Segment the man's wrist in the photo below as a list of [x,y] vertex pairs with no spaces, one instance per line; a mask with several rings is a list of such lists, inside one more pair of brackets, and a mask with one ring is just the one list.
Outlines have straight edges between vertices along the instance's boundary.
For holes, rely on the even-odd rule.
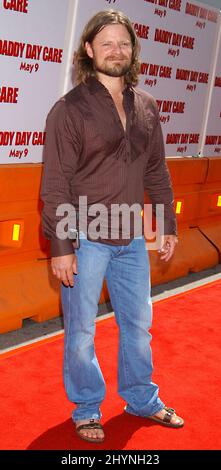
[[72,240],[71,240],[68,238],[64,240],[56,239],[50,239],[51,257],[65,256],[63,255],[73,254],[74,252],[74,248]]

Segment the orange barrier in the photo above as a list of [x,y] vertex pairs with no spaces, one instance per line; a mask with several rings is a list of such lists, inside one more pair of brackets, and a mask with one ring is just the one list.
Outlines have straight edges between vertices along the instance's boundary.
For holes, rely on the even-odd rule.
[[22,262],[44,257],[47,249],[47,242],[43,237],[40,230],[40,216],[41,204],[39,198],[40,183],[42,168],[42,164],[17,164],[13,165],[0,165],[0,185],[1,189],[0,208],[0,251],[1,255],[0,262],[0,266],[11,265],[17,265]]
[[167,159],[168,166],[171,176],[174,193],[175,205],[177,216],[179,242],[177,246],[173,258],[167,262],[161,261],[156,251],[150,251],[151,275],[152,285],[160,284],[186,275],[190,272],[195,272],[216,265],[219,261],[217,250],[207,239],[201,232],[198,227],[198,221],[200,201],[200,192],[206,181],[207,177],[209,162],[208,158],[203,158],[199,159],[186,157],[176,157]]
[[[0,333],[10,331],[21,327],[23,319],[30,318],[39,323],[62,314],[59,292],[59,283],[51,274],[49,255],[49,243],[42,235],[40,224],[40,214],[42,206],[39,196],[42,168],[42,164],[0,165],[0,185],[1,189],[0,214]],[[105,282],[100,300],[101,304],[108,299],[108,292]]]
[[0,293],[1,300],[3,297],[3,302],[0,307],[0,333],[16,329],[21,328],[23,319],[30,318],[36,321],[41,322],[57,316],[61,313],[60,299],[58,294],[59,290],[59,283],[52,274],[48,266],[48,261],[39,261],[33,260],[33,261],[21,263],[18,265],[8,265],[0,268],[0,274],[1,282]]
[[204,186],[200,189],[199,196],[199,207],[197,219],[197,224],[202,234],[216,247],[218,254],[220,263],[221,259],[221,157],[212,157],[208,159],[208,169],[207,176]]
[[[0,333],[21,327],[23,318],[32,318],[41,321],[58,315],[58,296],[48,281],[50,274],[47,268],[48,242],[43,238],[40,228],[40,216],[41,204],[39,198],[39,192],[42,168],[42,164],[17,164],[13,165],[0,165],[0,185],[1,189],[0,212],[0,287]],[[45,301],[48,307],[45,308]]]
[[[0,185],[1,189],[0,216],[0,332],[5,332],[21,327],[23,318],[31,318],[36,321],[42,321],[58,316],[61,312],[58,281],[51,275],[49,255],[49,244],[42,236],[40,226],[40,217],[41,205],[39,197],[42,164],[21,164],[17,165],[0,165]],[[160,261],[159,256],[155,251],[150,251],[152,285],[168,281],[187,274],[191,271],[196,271],[216,265],[219,261],[219,252],[221,248],[220,228],[221,220],[221,209],[219,205],[213,206],[214,201],[221,195],[221,158],[207,158],[197,159],[176,157],[167,160],[170,171],[174,190],[177,212],[179,241],[173,258],[167,263]],[[108,290],[104,281],[100,303],[109,300]]]

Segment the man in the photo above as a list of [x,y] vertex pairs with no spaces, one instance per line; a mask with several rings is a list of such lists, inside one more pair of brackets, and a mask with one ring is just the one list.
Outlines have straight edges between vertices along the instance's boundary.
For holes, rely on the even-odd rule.
[[[148,193],[154,207],[158,204],[164,204],[164,235],[161,247],[161,259],[167,261],[171,258],[177,241],[176,226],[170,177],[165,160],[164,147],[157,106],[153,97],[146,92],[133,88],[137,84],[140,64],[138,59],[139,45],[130,20],[121,12],[109,10],[97,13],[88,23],[84,29],[76,56],[76,68],[78,85],[54,105],[47,118],[45,158],[41,196],[44,202],[42,218],[45,237],[51,240],[51,264],[53,273],[61,282],[61,287],[65,334],[64,363],[64,382],[69,399],[76,404],[73,417],[78,435],[83,439],[94,442],[103,442],[104,432],[100,421],[101,415],[100,406],[105,396],[105,382],[94,350],[95,320],[104,277],[106,278],[112,304],[120,332],[118,364],[118,393],[127,401],[126,412],[172,427],[182,427],[184,422],[171,408],[167,408],[158,396],[158,386],[151,381],[152,363],[150,343],[151,310],[149,260],[144,238],[140,230],[141,210],[134,214],[134,218],[127,212],[126,221],[131,223],[125,229],[122,217],[111,214],[112,207],[116,208],[116,203],[143,208],[145,189]],[[70,204],[78,213],[77,229],[81,236],[80,245],[75,251],[69,225],[67,238],[59,236],[58,226],[62,221],[62,214],[55,211],[60,204]],[[86,225],[81,221],[80,206],[83,197],[83,210],[86,202],[88,207]],[[96,222],[96,213],[98,206],[100,211],[99,225]]]

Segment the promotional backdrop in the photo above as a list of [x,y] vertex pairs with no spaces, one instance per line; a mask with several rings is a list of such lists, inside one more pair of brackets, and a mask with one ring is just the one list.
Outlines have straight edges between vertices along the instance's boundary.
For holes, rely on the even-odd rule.
[[[77,10],[77,20],[74,37],[73,50],[77,48],[80,36],[85,23],[98,11],[110,7],[124,12],[130,17],[141,43],[141,73],[139,86],[154,96],[158,102],[167,156],[174,156],[197,155],[199,136],[201,130],[203,113],[209,80],[209,75],[212,65],[219,11],[202,3],[195,2],[191,3],[186,0],[139,0],[135,1],[121,0],[98,0],[94,1],[88,0],[79,0]],[[70,78],[68,89],[73,86]],[[219,103],[214,104],[220,108]],[[212,128],[214,123],[210,122]]]
[[210,109],[208,118],[208,122],[206,130],[205,142],[204,147],[204,154],[210,156],[217,156],[221,155],[221,48],[220,46],[218,58],[213,85],[212,86],[212,96]]
[[[42,148],[45,137],[44,129],[46,115],[56,100],[74,86],[73,79],[72,59],[85,23],[98,11],[110,8],[121,10],[130,17],[141,43],[141,72],[139,86],[154,96],[158,104],[165,141],[166,156],[174,156],[197,155],[203,116],[213,63],[213,54],[218,24],[218,10],[201,3],[184,0],[100,0],[27,0],[19,1],[0,0],[0,128],[0,163],[26,163],[42,161]],[[208,123],[208,137],[203,151],[216,156],[220,151],[220,128],[221,121],[220,96],[221,64],[220,53],[215,83],[211,85],[213,89],[211,107]],[[73,26],[67,28],[71,20]]]
[[58,98],[66,28],[68,9],[68,0],[27,0],[23,2],[0,0],[0,141],[0,163],[21,163],[40,162],[42,158],[42,148],[44,141],[45,118],[49,109]]

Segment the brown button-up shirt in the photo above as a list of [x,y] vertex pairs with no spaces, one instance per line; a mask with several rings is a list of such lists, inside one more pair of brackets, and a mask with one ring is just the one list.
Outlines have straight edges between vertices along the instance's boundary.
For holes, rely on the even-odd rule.
[[[126,132],[123,127],[117,109],[109,92],[95,77],[91,77],[86,83],[82,83],[74,88],[57,102],[48,114],[46,124],[46,140],[44,152],[44,163],[41,196],[44,203],[42,214],[43,235],[51,241],[51,256],[57,256],[73,253],[72,239],[68,238],[61,240],[56,234],[57,222],[63,218],[55,213],[59,204],[72,204],[79,215],[87,207],[87,226],[84,231],[97,216],[93,209],[93,204],[101,204],[99,220],[103,223],[103,230],[96,241],[118,245],[128,244],[134,237],[141,235],[133,228],[135,217],[141,217],[141,212],[136,216],[129,212],[130,226],[128,233],[122,232],[121,219],[119,223],[120,232],[118,236],[111,211],[112,204],[127,204],[131,206],[138,203],[142,209],[144,202],[145,189],[154,207],[158,204],[164,204],[164,234],[176,234],[176,219],[173,206],[173,194],[166,160],[162,133],[156,101],[149,93],[127,85],[123,93],[123,104],[126,115]],[[79,196],[85,196],[82,208],[79,203]],[[89,233],[87,239],[92,239]]]

